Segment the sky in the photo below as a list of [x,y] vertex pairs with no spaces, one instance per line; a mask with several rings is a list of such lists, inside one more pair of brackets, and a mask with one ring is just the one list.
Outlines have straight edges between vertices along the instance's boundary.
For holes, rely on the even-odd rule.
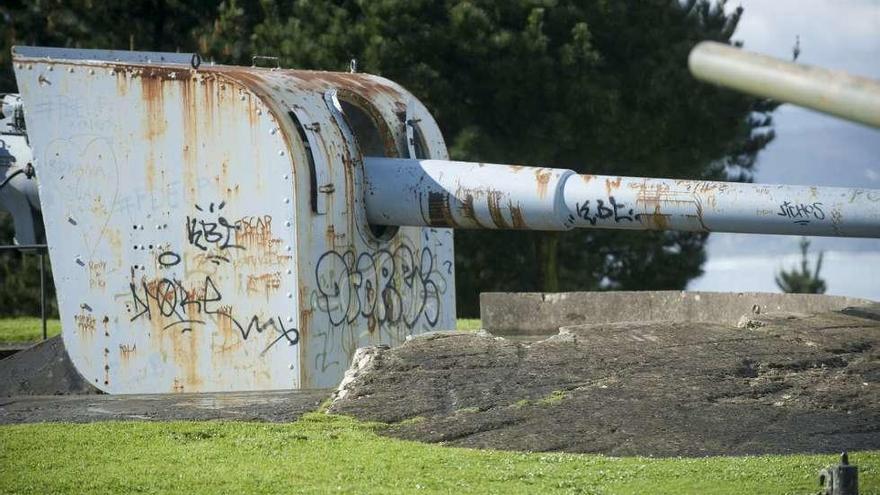
[[[741,0],[728,2],[727,8],[732,9],[741,4],[745,11],[733,39],[744,41],[744,49],[790,60],[796,36],[800,37],[799,63],[840,70],[880,80],[880,0]],[[774,114],[776,138],[759,156],[755,181],[760,183],[880,188],[880,130],[786,104],[781,106]],[[705,274],[689,283],[688,290],[779,292],[773,277],[781,269],[799,265],[800,257],[797,236],[719,234],[711,234],[707,250],[708,260],[704,266]],[[880,301],[880,239],[855,239],[812,237],[811,242],[811,268],[819,251],[825,252],[820,276],[827,282],[827,294],[860,297]]]

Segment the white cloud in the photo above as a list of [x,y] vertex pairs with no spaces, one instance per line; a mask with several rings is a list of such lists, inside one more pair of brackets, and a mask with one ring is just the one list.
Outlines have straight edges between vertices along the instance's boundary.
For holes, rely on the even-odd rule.
[[[782,269],[790,269],[800,264],[800,254],[770,255],[729,256],[712,258],[704,265],[705,275],[689,283],[688,290],[719,291],[732,291],[781,292],[775,283],[774,276]],[[825,252],[820,277],[826,281],[828,294],[863,298],[880,301],[880,255],[880,251],[872,252],[832,252]],[[816,253],[808,257],[810,270],[815,266]]]

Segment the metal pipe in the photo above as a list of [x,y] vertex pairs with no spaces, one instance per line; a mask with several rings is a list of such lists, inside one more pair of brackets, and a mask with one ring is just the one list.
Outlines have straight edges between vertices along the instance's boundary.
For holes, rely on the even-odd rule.
[[12,244],[14,245],[0,245],[0,251],[9,250],[23,250],[44,249],[48,248],[46,244],[22,244],[18,245]]
[[575,174],[569,170],[436,160],[369,158],[365,159],[366,205],[368,222],[375,224],[497,229],[566,230],[577,228],[727,232],[852,237],[880,237],[880,190],[641,178]]
[[715,42],[700,42],[690,52],[688,62],[691,73],[698,79],[730,88],[749,94],[791,103],[875,127],[880,127],[880,82],[870,79],[818,67],[793,63],[735,48],[731,46]]
[[41,312],[41,322],[42,326],[43,340],[48,338],[47,332],[46,309],[45,284],[45,273],[44,252],[40,250],[39,257],[39,261],[40,267],[39,271],[40,277],[40,290]]

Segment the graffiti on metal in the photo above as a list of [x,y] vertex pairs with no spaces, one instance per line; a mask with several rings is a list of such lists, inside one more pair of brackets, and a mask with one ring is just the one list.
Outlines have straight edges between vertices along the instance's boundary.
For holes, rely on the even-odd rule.
[[267,389],[330,386],[338,382],[357,347],[377,343],[397,344],[416,332],[454,327],[454,282],[451,231],[403,226],[384,237],[372,231],[363,210],[364,186],[358,130],[344,113],[356,107],[375,122],[385,151],[394,157],[409,155],[404,113],[416,121],[424,155],[445,159],[446,151],[438,128],[422,105],[398,85],[374,76],[212,66],[191,67],[182,56],[145,58],[114,51],[114,59],[98,62],[103,52],[28,49],[16,51],[16,76],[28,109],[27,123],[41,173],[41,198],[66,345],[76,368],[99,388],[114,393]]

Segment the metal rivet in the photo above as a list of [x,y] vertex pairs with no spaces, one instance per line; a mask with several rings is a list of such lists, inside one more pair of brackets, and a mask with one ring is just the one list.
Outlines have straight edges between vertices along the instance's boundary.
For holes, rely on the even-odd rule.
[[47,70],[51,72],[52,71],[54,70],[54,67],[50,65],[51,66],[48,66]]
[[290,221],[286,221],[285,224],[286,227],[290,227],[292,225]]
[[292,274],[292,270],[288,268],[286,271],[286,274]]
[[290,199],[288,198],[284,198],[283,202],[286,204],[290,203]]
[[257,111],[257,115],[262,115],[262,113],[263,113],[261,109],[258,109]]
[[285,249],[287,251],[291,251],[292,249],[293,248],[289,245],[287,245]]
[[94,69],[89,69],[88,74],[90,75],[94,75],[95,72]]
[[20,69],[24,68],[23,67],[23,64],[19,63],[18,65],[17,63],[17,68]]
[[285,154],[286,153],[282,150],[279,150],[278,153],[279,156],[284,156]]
[[28,64],[27,67],[28,70],[31,70],[33,66],[31,65],[33,64]]
[[246,95],[242,94],[240,97],[241,102],[246,100]]
[[110,75],[116,75],[116,71],[111,69],[109,72]]
[[290,370],[294,370],[295,369],[295,365],[294,364],[290,364],[289,367]]
[[270,134],[272,135],[276,134],[277,130],[277,128],[273,128],[270,130]]
[[72,67],[68,68],[68,72],[71,73],[75,72],[74,71],[74,69],[75,68]]
[[284,174],[283,177],[284,180],[289,180],[289,174]]
[[293,296],[293,294],[289,292],[287,294],[287,298],[292,298]]
[[292,317],[288,317],[287,320],[289,322],[293,322],[294,320],[294,318]]

